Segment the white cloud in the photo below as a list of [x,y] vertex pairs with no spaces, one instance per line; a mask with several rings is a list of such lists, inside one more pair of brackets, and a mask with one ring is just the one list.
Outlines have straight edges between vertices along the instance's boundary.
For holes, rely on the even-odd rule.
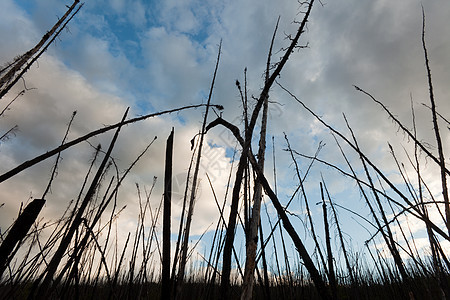
[[37,42],[39,37],[37,32],[32,29],[33,25],[32,22],[24,12],[17,7],[13,1],[5,0],[0,5],[0,35],[5,38],[5,42],[2,43],[2,50],[0,53],[0,62],[3,64],[11,60],[16,56],[25,52],[34,45],[33,41]]
[[129,22],[137,27],[142,27],[146,25],[146,11],[145,7],[141,1],[138,1],[131,3],[129,8],[128,6],[126,10],[128,13],[128,18]]

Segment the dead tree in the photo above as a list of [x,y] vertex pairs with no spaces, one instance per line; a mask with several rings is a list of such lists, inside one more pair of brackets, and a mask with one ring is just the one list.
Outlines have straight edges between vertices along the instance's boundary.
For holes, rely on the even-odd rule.
[[[50,45],[58,36],[72,18],[76,15],[83,5],[84,4],[78,5],[80,0],[74,0],[74,2],[68,9],[61,19],[57,21],[50,31],[44,34],[41,40],[31,49],[24,54],[16,58],[13,62],[9,64],[0,71],[0,75],[5,74],[0,77],[0,100],[6,94],[29,69],[34,62],[45,52]],[[73,12],[77,6],[79,7]]]
[[237,171],[236,172],[235,183],[233,187],[232,200],[223,254],[223,263],[221,289],[221,297],[224,299],[229,299],[229,292],[231,268],[231,258],[235,232],[238,209],[238,205],[243,174],[247,164],[246,160],[249,154],[252,136],[255,125],[262,107],[265,101],[268,97],[269,91],[276,79],[280,74],[286,63],[296,47],[300,37],[304,31],[308,19],[313,6],[314,0],[311,0],[307,5],[307,9],[295,35],[292,39],[290,44],[273,72],[268,78],[261,93],[251,116],[247,131],[245,133],[245,138],[242,145],[242,152]]
[[171,207],[172,185],[172,168],[173,146],[174,129],[172,128],[171,133],[167,140],[166,149],[165,174],[164,177],[164,196],[163,219],[163,245],[162,270],[161,299],[170,299],[171,295],[170,268],[170,244],[171,222]]
[[11,256],[16,245],[21,242],[28,232],[31,227],[38,216],[42,208],[45,203],[45,199],[35,199],[30,203],[28,204],[9,231],[6,237],[3,241],[0,247],[0,279],[9,262],[12,258]]

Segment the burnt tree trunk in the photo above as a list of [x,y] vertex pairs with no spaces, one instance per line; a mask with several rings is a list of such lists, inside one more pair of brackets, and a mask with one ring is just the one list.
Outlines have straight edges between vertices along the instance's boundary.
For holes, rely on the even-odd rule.
[[162,300],[171,299],[170,266],[170,245],[171,223],[171,204],[172,182],[172,168],[173,146],[174,129],[173,128],[167,140],[166,148],[166,152],[164,186],[164,196],[163,219],[163,242],[162,265],[162,283],[161,298]]
[[45,203],[45,199],[35,199],[27,205],[14,224],[3,241],[0,247],[0,279],[2,275],[12,257],[10,257],[15,247],[26,235],[38,216],[42,208]]

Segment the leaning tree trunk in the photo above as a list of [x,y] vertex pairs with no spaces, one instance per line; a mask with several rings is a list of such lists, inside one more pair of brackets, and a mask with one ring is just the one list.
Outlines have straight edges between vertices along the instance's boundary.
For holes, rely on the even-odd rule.
[[[241,140],[242,152],[236,176],[235,184],[233,188],[233,194],[228,227],[227,229],[226,238],[223,255],[223,263],[221,289],[221,295],[222,299],[229,299],[229,291],[231,268],[231,251],[234,241],[235,220],[237,219],[237,211],[240,188],[244,167],[243,163],[249,155],[250,151],[251,140],[254,128],[260,112],[263,105],[275,80],[280,74],[286,63],[296,47],[300,37],[304,30],[314,2],[314,0],[312,0],[306,5],[309,5],[295,35],[273,73],[268,77],[254,109],[248,126],[248,130],[245,133],[245,140]],[[220,122],[224,120],[219,118],[208,125],[207,129],[218,124],[214,122]],[[254,168],[258,168],[258,166],[253,166]]]
[[[121,127],[118,127],[102,162],[98,169],[96,174],[92,181],[91,185],[73,220],[67,233],[62,239],[56,251],[40,279],[36,281],[28,298],[33,300],[36,296],[39,299],[45,299],[52,283],[53,277],[61,261],[66,250],[69,246],[76,231],[81,223],[82,223],[84,211],[94,195],[97,188],[107,162],[110,158],[111,153],[119,134]],[[128,107],[122,119],[121,124],[124,122],[128,113]],[[42,284],[38,287],[38,286],[43,276]]]
[[9,262],[12,258],[10,256],[13,251],[15,247],[26,235],[34,222],[38,216],[42,208],[45,203],[45,199],[35,199],[26,206],[22,213],[21,213],[3,241],[0,247],[0,279]]
[[58,20],[51,30],[44,34],[44,35],[38,44],[13,62],[4,69],[0,71],[0,73],[7,73],[0,78],[0,100],[24,74],[30,67],[43,53],[56,38],[67,24],[79,10],[82,6],[79,7],[65,23],[65,21],[79,3],[79,0],[75,0],[73,4],[68,9],[61,19]]
[[[267,195],[271,200],[273,205],[282,221],[283,226],[291,238],[299,255],[303,261],[303,263],[309,273],[318,293],[322,299],[331,299],[328,290],[322,277],[312,261],[311,257],[307,251],[297,232],[290,221],[286,213],[285,209],[281,204],[276,195],[271,188],[263,173],[260,169],[256,160],[251,150],[248,150],[247,156],[253,168],[256,172],[258,179],[265,191]],[[218,118],[207,126],[208,130],[218,125],[223,125],[231,131],[240,144],[244,147],[245,142],[241,136],[237,127],[221,118]],[[226,299],[222,293],[222,298]]]

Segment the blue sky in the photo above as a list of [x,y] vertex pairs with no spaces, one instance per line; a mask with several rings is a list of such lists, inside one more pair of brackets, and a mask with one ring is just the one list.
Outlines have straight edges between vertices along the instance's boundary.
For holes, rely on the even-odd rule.
[[[223,47],[213,102],[225,106],[223,117],[241,127],[242,106],[234,81],[244,82],[244,68],[248,69],[249,95],[258,96],[263,83],[263,74],[270,41],[277,18],[282,17],[274,49],[279,50],[287,45],[286,35],[294,32],[296,25],[293,21],[300,19],[298,2],[292,1],[178,1],[151,1],[118,0],[114,1],[88,1],[56,42],[25,76],[28,87],[37,88],[27,92],[0,121],[1,132],[17,124],[19,129],[15,136],[0,145],[1,172],[54,147],[60,142],[72,111],[78,111],[69,139],[118,121],[127,106],[131,106],[131,116],[205,102],[210,84],[220,39]],[[387,143],[392,143],[401,159],[407,162],[401,147],[412,148],[408,140],[375,104],[352,87],[353,83],[370,92],[389,107],[397,117],[411,127],[410,96],[415,104],[420,138],[434,146],[429,113],[420,103],[427,102],[427,89],[421,41],[421,1],[396,1],[342,0],[314,6],[307,31],[299,43],[308,47],[295,52],[278,80],[334,127],[347,133],[341,113],[346,114],[363,148],[372,159],[399,183]],[[148,186],[156,175],[160,181],[153,199],[155,205],[160,200],[164,157],[164,143],[171,127],[175,127],[177,165],[174,174],[185,174],[190,158],[189,141],[201,128],[203,110],[194,110],[150,120],[126,128],[114,154],[123,169],[156,134],[158,140],[122,189],[122,200],[128,207],[121,217],[122,237],[134,229],[137,204],[134,182]],[[279,198],[285,203],[297,186],[292,162],[285,150],[284,132],[288,135],[293,149],[308,155],[314,154],[320,141],[326,142],[320,158],[346,168],[330,133],[279,88],[274,87],[271,93],[272,101],[268,135],[275,138]],[[31,48],[65,11],[67,3],[55,0],[27,1],[3,0],[0,6],[0,35],[5,42],[0,44],[0,62],[4,63]],[[219,198],[224,197],[234,141],[220,128],[209,133],[202,166],[202,192],[197,204],[193,234],[198,235],[217,220],[217,210],[211,199],[205,173],[210,175]],[[427,17],[426,35],[439,110],[445,116],[449,116],[448,85],[450,78],[450,40],[448,19],[450,6],[446,1],[422,1]],[[93,151],[86,143],[64,154],[57,181],[46,205],[45,217],[55,219],[78,192],[77,184],[83,176]],[[0,198],[5,204],[0,210],[2,228],[10,225],[21,203],[43,192],[53,160],[39,165],[0,185]],[[318,182],[323,174],[331,193],[338,203],[369,216],[354,183],[328,168],[315,164],[305,184],[318,228],[321,233],[321,206],[312,205],[319,200]],[[368,234],[343,210],[340,218],[355,250],[361,250]],[[439,195],[439,182],[434,169],[429,163],[423,172],[435,194]],[[266,175],[273,182],[271,153],[273,148],[269,142]],[[311,250],[311,240],[301,222],[292,218]],[[291,209],[304,218],[304,206],[297,203]],[[303,173],[310,162],[298,157],[300,167]],[[92,144],[108,141],[109,135],[92,140]],[[443,125],[444,145],[449,146],[449,136]],[[349,157],[358,167],[357,157],[347,149]],[[22,88],[18,86],[7,96],[12,97]],[[275,62],[283,53],[277,51],[272,58]],[[174,208],[174,215],[181,213]]]

